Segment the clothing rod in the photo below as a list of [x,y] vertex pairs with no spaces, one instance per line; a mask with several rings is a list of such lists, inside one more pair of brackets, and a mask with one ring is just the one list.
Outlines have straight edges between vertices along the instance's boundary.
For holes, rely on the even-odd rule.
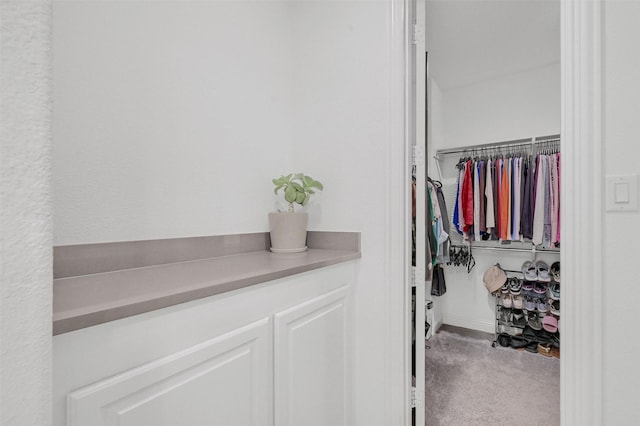
[[476,150],[480,150],[490,148],[494,148],[533,145],[540,143],[546,143],[558,140],[560,140],[560,135],[551,135],[547,136],[543,136],[539,137],[497,142],[477,145],[438,150],[434,158],[438,159],[442,155],[467,152]]

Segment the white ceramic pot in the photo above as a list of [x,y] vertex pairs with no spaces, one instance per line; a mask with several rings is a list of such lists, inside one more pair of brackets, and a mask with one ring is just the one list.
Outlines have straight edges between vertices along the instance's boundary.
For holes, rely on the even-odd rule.
[[271,244],[270,250],[275,253],[291,253],[302,252],[306,250],[306,243],[308,216],[307,212],[297,212],[293,213],[283,212],[273,212],[269,214],[269,225]]

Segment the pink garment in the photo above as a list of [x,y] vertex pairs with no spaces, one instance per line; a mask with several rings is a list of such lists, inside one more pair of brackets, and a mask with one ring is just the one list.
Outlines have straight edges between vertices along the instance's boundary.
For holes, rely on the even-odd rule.
[[477,163],[473,162],[472,164],[473,170],[473,206],[474,228],[473,226],[474,234],[474,241],[481,241],[480,230],[480,180],[478,168]]
[[558,181],[558,172],[557,168],[558,164],[557,159],[557,154],[550,155],[551,165],[551,174],[550,172],[551,180],[551,246],[553,247],[557,241],[558,215],[559,194]]
[[506,235],[506,240],[512,240],[512,228],[513,212],[512,208],[513,184],[512,180],[513,172],[513,158],[509,158],[507,161],[507,183],[508,187],[507,192],[507,206],[506,204],[507,212]]
[[557,230],[556,241],[560,244],[561,233],[560,229],[561,219],[560,221],[561,215],[560,202],[561,196],[560,198],[561,192],[561,153],[557,153],[557,167],[558,175],[557,173],[558,191],[558,200],[557,207],[558,211],[557,222]]

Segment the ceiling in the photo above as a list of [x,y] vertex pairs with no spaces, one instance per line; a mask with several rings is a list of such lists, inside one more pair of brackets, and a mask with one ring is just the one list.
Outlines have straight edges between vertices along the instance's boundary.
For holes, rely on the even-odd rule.
[[560,62],[560,0],[426,0],[426,42],[429,55],[429,73],[443,90],[469,85],[482,81],[529,70]]

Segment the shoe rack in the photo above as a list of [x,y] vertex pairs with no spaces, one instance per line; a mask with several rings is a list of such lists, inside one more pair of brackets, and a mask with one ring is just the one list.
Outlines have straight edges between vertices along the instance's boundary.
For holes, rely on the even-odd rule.
[[507,275],[507,280],[500,290],[493,293],[495,300],[495,309],[496,337],[492,346],[502,346],[560,358],[560,266],[558,261],[552,264],[558,273],[549,274],[550,281],[526,280],[524,271],[505,271]]

